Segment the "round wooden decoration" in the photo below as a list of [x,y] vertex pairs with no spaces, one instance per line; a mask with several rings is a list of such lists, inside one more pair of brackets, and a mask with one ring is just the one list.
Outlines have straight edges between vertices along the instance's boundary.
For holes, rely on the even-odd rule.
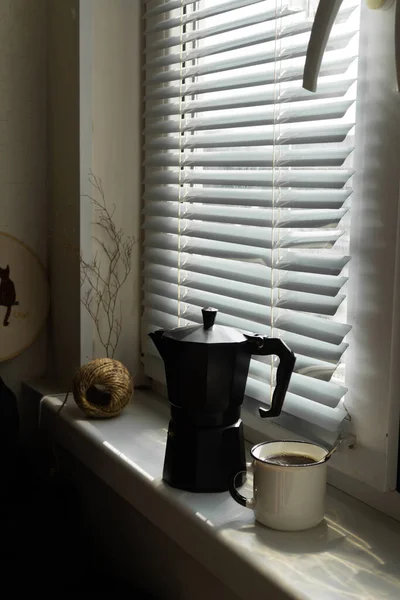
[[13,358],[25,350],[35,341],[44,325],[47,316],[49,305],[49,287],[45,271],[39,260],[31,250],[19,240],[5,233],[0,232],[0,362]]

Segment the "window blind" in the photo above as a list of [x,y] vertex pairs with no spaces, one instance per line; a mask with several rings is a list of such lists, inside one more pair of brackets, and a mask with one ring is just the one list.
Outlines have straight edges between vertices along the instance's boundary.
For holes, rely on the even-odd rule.
[[[349,253],[349,216],[354,138],[359,16],[357,0],[345,0],[333,30],[322,65],[317,94],[302,89],[303,66],[312,22],[301,0],[200,0],[194,3],[186,0],[145,1],[144,85],[145,89],[144,166],[144,277],[143,348],[145,372],[149,377],[165,382],[163,364],[146,333],[155,329],[181,326],[201,322],[201,306],[212,306],[220,310],[216,322],[243,330],[282,338],[298,357],[281,417],[276,422],[302,432],[313,427],[336,432],[346,415],[343,399],[346,392],[344,372],[346,337],[350,329],[346,322],[346,288]],[[246,393],[249,404],[269,403],[273,389],[276,364],[269,356],[252,359]]]

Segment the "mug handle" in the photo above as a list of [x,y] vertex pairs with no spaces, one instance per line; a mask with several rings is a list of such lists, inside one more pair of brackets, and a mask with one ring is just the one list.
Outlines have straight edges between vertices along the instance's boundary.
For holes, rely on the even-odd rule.
[[228,488],[231,496],[236,502],[245,507],[252,509],[254,508],[255,502],[254,498],[247,498],[238,492],[236,485],[236,480],[239,475],[243,473],[247,475],[248,471],[254,472],[253,465],[250,461],[246,465],[246,469],[238,472],[234,474],[229,478]]

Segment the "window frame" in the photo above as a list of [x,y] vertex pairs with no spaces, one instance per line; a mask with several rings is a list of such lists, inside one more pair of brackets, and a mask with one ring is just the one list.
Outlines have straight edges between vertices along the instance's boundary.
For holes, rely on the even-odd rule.
[[[351,255],[348,300],[349,321],[353,327],[346,356],[347,365],[346,384],[350,388],[344,403],[352,417],[351,430],[357,438],[357,443],[352,436],[331,461],[329,469],[329,482],[354,496],[400,520],[400,496],[396,490],[399,440],[400,404],[400,369],[396,368],[400,358],[400,325],[398,313],[400,296],[399,262],[400,258],[399,171],[396,158],[400,156],[400,143],[393,123],[400,122],[399,92],[395,88],[393,8],[386,11],[371,11],[362,3],[361,12],[359,74],[358,78],[355,165],[350,233]],[[243,413],[247,440],[257,442],[261,437],[300,437],[276,425],[257,419],[244,408]],[[379,293],[378,303],[369,307],[371,289]],[[377,370],[373,378],[361,375],[371,364]],[[369,241],[379,241],[383,246],[377,251]],[[377,154],[381,160],[379,168],[372,171],[370,165],[376,165]],[[380,228],[378,240],[373,234],[378,222]],[[371,286],[371,267],[374,273],[373,286]],[[365,298],[366,302],[360,307],[360,298]]]

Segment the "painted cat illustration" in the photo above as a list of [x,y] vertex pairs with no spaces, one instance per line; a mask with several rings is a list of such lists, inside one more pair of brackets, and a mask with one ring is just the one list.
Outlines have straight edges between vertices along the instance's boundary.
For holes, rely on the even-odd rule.
[[20,304],[16,299],[16,294],[15,287],[13,281],[9,278],[10,270],[9,264],[5,269],[0,268],[0,306],[4,306],[7,308],[3,323],[4,327],[9,325],[9,318],[11,314],[11,307]]

